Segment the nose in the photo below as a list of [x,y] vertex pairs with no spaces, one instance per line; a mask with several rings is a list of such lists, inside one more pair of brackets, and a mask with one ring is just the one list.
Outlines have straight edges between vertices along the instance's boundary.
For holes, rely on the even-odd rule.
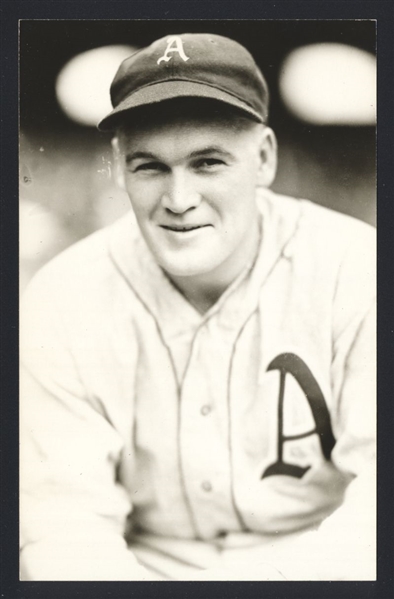
[[172,172],[167,179],[166,187],[162,196],[162,205],[169,211],[176,214],[182,214],[198,206],[201,200],[200,195],[193,184],[192,177],[184,172]]

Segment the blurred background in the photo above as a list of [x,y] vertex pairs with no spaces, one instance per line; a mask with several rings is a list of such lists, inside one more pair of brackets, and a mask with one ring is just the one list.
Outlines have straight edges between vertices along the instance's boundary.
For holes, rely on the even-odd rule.
[[98,132],[95,124],[110,111],[109,86],[120,62],[134,51],[165,35],[187,32],[215,33],[233,38],[249,49],[265,76],[270,89],[270,125],[277,135],[279,146],[279,169],[273,189],[280,193],[306,198],[376,225],[375,137],[376,95],[375,21],[321,21],[214,21],[200,20],[186,21],[90,20],[54,21],[25,20],[20,22],[20,273],[21,292],[37,269],[63,249],[101,227],[111,223],[129,210],[128,198],[113,182],[110,144],[111,134]]

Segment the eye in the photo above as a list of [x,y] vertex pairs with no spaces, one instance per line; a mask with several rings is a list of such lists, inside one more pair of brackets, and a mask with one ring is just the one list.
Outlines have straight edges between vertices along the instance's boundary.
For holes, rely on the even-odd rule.
[[134,166],[133,172],[153,172],[151,173],[158,172],[165,172],[167,169],[165,165],[163,163],[157,162],[151,161],[153,162],[149,162],[138,164],[135,168]]
[[204,158],[197,161],[195,167],[196,165],[196,168],[201,170],[212,171],[217,169],[226,164],[223,160],[216,158]]

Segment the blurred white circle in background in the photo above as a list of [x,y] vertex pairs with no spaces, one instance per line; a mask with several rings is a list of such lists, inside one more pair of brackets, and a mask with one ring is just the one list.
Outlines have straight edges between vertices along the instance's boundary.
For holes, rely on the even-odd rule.
[[290,111],[301,120],[318,125],[373,125],[376,121],[376,57],[370,53],[352,46],[333,43],[322,43],[301,47],[291,52],[281,67],[279,85],[283,100]]
[[111,83],[121,62],[137,50],[134,46],[114,45],[101,47],[87,51],[72,58],[63,68],[59,74],[56,83],[56,93],[59,104],[69,118],[83,125],[94,126],[112,110],[109,91]]

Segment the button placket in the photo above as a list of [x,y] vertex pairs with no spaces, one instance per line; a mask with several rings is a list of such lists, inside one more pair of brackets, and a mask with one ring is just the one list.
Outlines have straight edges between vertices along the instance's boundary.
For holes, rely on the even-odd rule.
[[[231,528],[237,524],[233,509],[231,497],[227,491],[230,487],[231,473],[229,469],[228,450],[225,438],[219,433],[216,417],[226,418],[226,386],[218,383],[226,380],[228,361],[222,351],[230,351],[227,346],[223,347],[211,346],[214,340],[206,327],[202,327],[196,336],[182,387],[180,445],[185,479],[185,486],[202,539],[215,533],[216,527],[224,529]],[[220,351],[223,358],[217,365],[211,358]],[[213,412],[219,409],[219,415]]]

